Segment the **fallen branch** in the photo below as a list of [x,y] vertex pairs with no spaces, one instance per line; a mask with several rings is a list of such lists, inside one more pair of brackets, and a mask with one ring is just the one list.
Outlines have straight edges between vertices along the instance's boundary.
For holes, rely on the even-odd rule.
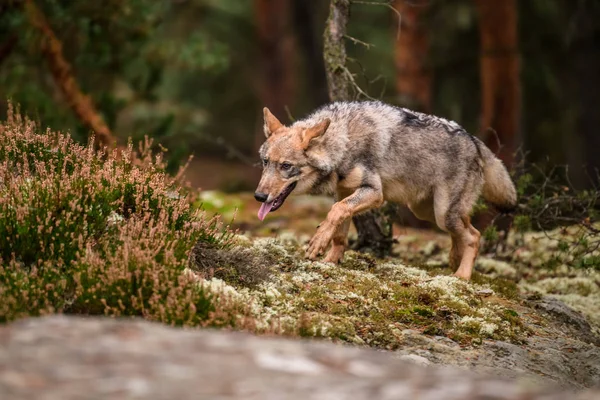
[[100,143],[110,148],[114,147],[116,142],[112,133],[100,114],[96,109],[90,97],[84,94],[78,85],[70,64],[64,57],[62,43],[55,34],[43,13],[37,6],[33,0],[25,0],[25,10],[26,16],[29,22],[40,34],[40,49],[45,58],[54,80],[56,84],[64,96],[69,106],[81,121],[92,130]]

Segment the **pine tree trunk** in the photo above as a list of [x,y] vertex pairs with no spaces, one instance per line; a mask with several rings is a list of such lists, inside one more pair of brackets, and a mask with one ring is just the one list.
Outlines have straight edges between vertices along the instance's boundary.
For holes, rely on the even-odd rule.
[[328,94],[324,62],[321,44],[321,36],[317,34],[315,28],[320,22],[321,10],[321,6],[320,2],[301,0],[293,0],[293,10],[294,28],[297,35],[298,42],[305,59],[304,65],[307,75],[307,80],[310,84],[307,95],[310,96],[312,104],[319,106],[327,103],[329,99]]
[[[575,121],[575,134],[582,146],[582,152],[572,158],[572,165],[577,168],[583,160],[586,169],[582,169],[582,176],[578,182],[580,187],[591,188],[600,183],[600,157],[597,152],[600,147],[600,135],[598,131],[600,124],[600,90],[600,52],[598,52],[598,43],[600,43],[600,31],[596,21],[600,20],[600,7],[594,6],[593,2],[579,4],[580,11],[575,14],[573,22],[574,26],[581,27],[574,36],[569,46],[568,53],[570,65],[570,73],[574,78],[567,87],[567,101],[576,105]],[[568,147],[574,148],[573,134],[569,132]]]
[[[346,70],[346,52],[344,38],[346,34],[346,28],[350,13],[350,0],[330,0],[330,12],[326,23],[324,35],[324,56],[328,86],[329,97],[331,101],[343,101],[349,99],[349,83]],[[392,239],[392,230],[387,220],[378,209],[353,217],[353,222],[357,230],[358,238],[354,248],[361,251],[368,251],[382,257],[391,251]]]
[[492,151],[496,153],[509,169],[513,165],[518,137],[521,107],[520,80],[519,74],[520,66],[517,37],[517,15],[516,0],[493,1],[489,0],[475,0],[476,7],[479,15],[480,42],[480,65],[482,100],[482,111],[481,122],[485,142]]
[[[291,22],[291,7],[290,0],[254,0],[254,6],[260,54],[259,94],[264,106],[268,107],[274,115],[282,121],[286,120],[287,112],[286,107],[290,107],[294,93],[294,68],[295,62],[294,39],[290,30]],[[258,149],[265,139],[261,124],[257,131],[255,141],[255,148]]]
[[[400,15],[400,32],[395,25],[393,30],[394,40],[394,60],[396,75],[395,80],[398,102],[403,106],[419,111],[428,113],[432,111],[431,99],[432,71],[428,64],[429,42],[428,32],[424,22],[424,17],[428,10],[428,2],[416,2],[404,0],[395,0],[393,6]],[[430,222],[419,220],[406,206],[398,205],[394,210],[393,220],[401,225],[422,228],[430,227]]]
[[25,11],[29,22],[39,33],[41,37],[40,42],[40,48],[42,53],[45,58],[51,73],[56,84],[64,96],[67,103],[81,121],[95,133],[96,140],[102,144],[110,148],[114,147],[115,141],[111,131],[104,121],[102,117],[96,109],[91,98],[83,93],[78,84],[70,64],[64,57],[62,43],[55,34],[43,13],[32,0],[26,0],[25,5]]
[[396,87],[400,102],[410,108],[425,112],[431,112],[431,71],[428,65],[429,40],[426,28],[423,23],[423,16],[427,11],[427,7],[404,0],[396,0],[393,7],[401,14],[401,28],[399,36],[395,42]]
[[324,58],[326,70],[329,97],[330,101],[345,101],[349,99],[349,82],[345,72],[346,64],[346,52],[345,43],[346,27],[348,22],[350,10],[350,0],[331,0],[330,5],[330,11],[326,23],[324,35]]
[[[503,0],[499,1],[483,0],[474,0],[478,14],[480,34],[480,66],[482,111],[481,120],[482,136],[485,143],[504,163],[510,171],[514,163],[514,158],[518,142],[521,106],[518,43],[516,0]],[[484,229],[489,226],[496,215],[496,211],[490,210],[476,219],[475,223],[478,228]],[[508,231],[512,222],[512,216],[501,216],[495,220],[496,227],[502,231]]]

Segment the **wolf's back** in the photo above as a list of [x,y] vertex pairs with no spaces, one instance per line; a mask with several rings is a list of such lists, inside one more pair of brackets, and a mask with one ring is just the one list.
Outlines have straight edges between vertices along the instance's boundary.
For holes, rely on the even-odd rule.
[[483,196],[485,200],[491,203],[501,211],[511,211],[517,206],[517,196],[516,189],[504,164],[484,145],[481,145],[484,165],[484,177]]

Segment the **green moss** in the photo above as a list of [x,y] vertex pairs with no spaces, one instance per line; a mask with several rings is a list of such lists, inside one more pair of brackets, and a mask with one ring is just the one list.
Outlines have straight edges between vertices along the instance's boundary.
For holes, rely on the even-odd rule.
[[353,251],[347,251],[344,258],[340,265],[346,269],[353,269],[365,271],[371,271],[375,268],[377,264],[377,260],[370,254]]
[[418,306],[414,306],[412,310],[413,313],[419,315],[419,316],[427,318],[435,316],[435,312],[430,308],[428,307]]
[[[271,321],[286,319],[284,334],[327,338],[394,350],[402,345],[402,330],[411,329],[430,335],[443,335],[465,344],[479,343],[485,339],[507,340],[520,343],[527,334],[519,316],[507,311],[505,304],[511,302],[504,294],[514,295],[514,287],[508,282],[496,283],[481,276],[477,282],[470,283],[442,274],[434,275],[429,271],[405,265],[395,260],[378,260],[350,251],[341,265],[304,261],[302,247],[292,241],[281,242],[261,239],[254,242],[255,251],[270,253],[274,262],[273,273],[269,279],[253,289],[244,289],[243,295],[256,304],[255,316],[262,326],[269,326]],[[477,291],[492,286],[497,296],[482,299]],[[276,291],[279,296],[266,296],[268,291]]]
[[494,277],[487,276],[483,274],[475,272],[472,277],[472,282],[481,285],[486,285],[490,287],[494,292],[508,299],[517,300],[520,296],[518,287],[516,282],[505,279]]

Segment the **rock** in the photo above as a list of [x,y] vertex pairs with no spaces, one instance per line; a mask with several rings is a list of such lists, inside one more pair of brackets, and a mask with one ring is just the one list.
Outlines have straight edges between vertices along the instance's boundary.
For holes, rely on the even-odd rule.
[[493,290],[488,288],[484,288],[484,289],[479,290],[475,293],[478,293],[476,294],[482,297],[488,297],[494,294],[494,292]]
[[401,360],[408,361],[417,365],[426,366],[426,365],[430,365],[431,363],[428,359],[422,356],[414,354],[409,354],[407,355],[403,355],[398,358]]
[[[579,336],[573,334],[571,328],[567,329],[553,319],[547,319],[527,340],[526,344],[520,345],[494,340],[486,340],[479,346],[461,346],[446,337],[426,335],[417,330],[407,329],[401,331],[402,347],[395,352],[400,358],[415,355],[425,358],[433,364],[458,367],[514,379],[519,378],[534,382],[539,385],[558,384],[563,387],[573,387],[580,388],[600,386],[600,348],[588,341],[582,341]],[[518,310],[523,317],[527,325],[533,329],[533,322],[539,319],[538,314],[528,309],[523,308]]]
[[[487,376],[455,368],[423,367],[398,360],[393,353],[341,346],[332,344],[256,337],[247,334],[205,330],[181,330],[141,320],[125,320],[54,316],[27,320],[0,327],[0,391],[3,400],[39,399],[56,400],[108,398],[153,400],[158,399],[360,399],[459,399],[534,400],[585,399],[599,398],[600,392],[592,390],[578,394],[559,389],[552,385],[533,387],[517,379],[508,379],[497,374]],[[499,346],[500,351],[510,354],[516,349]],[[414,356],[412,361],[425,357]]]
[[590,325],[584,317],[579,313],[571,308],[561,301],[555,298],[546,295],[539,300],[530,301],[530,304],[535,308],[550,315],[556,320],[564,324],[564,327],[581,340],[587,343],[592,343],[600,347],[600,338],[594,334]]

